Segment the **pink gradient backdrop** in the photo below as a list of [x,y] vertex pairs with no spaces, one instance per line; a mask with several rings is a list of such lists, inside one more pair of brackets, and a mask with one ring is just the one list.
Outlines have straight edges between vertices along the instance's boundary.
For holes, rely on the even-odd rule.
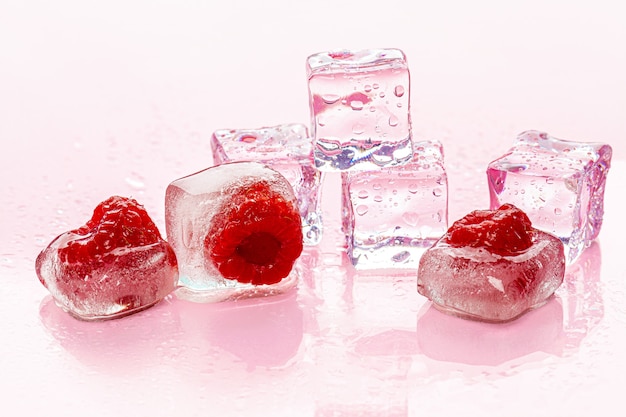
[[[263,2],[233,1],[219,7],[203,1],[75,1],[0,1],[0,196],[1,389],[4,408],[20,415],[219,415],[332,416],[503,415],[619,415],[612,406],[621,397],[626,366],[626,286],[623,262],[623,188],[626,183],[626,16],[616,2],[527,1],[520,5],[497,2],[321,1],[310,3],[269,0]],[[322,244],[301,257],[302,280],[297,292],[270,300],[214,305],[193,304],[173,298],[136,316],[103,323],[85,323],[72,319],[56,307],[34,274],[34,258],[57,234],[84,223],[97,203],[113,194],[131,195],[143,203],[163,231],[163,197],[168,182],[210,165],[209,137],[215,129],[263,126],[309,120],[304,62],[308,55],[325,49],[395,47],[407,53],[412,76],[411,107],[415,137],[442,140],[450,179],[450,221],[489,203],[484,171],[488,162],[504,152],[517,133],[529,129],[544,130],[564,139],[606,141],[615,149],[607,190],[605,225],[599,239],[569,271],[556,297],[544,307],[504,326],[473,323],[441,315],[415,291],[415,273],[354,273],[340,250],[338,176],[329,174],[324,191],[324,212],[328,226]]]

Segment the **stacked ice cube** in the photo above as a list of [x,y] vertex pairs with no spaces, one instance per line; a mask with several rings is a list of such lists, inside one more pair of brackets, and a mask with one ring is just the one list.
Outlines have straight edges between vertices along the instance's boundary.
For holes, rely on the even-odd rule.
[[520,134],[508,151],[488,165],[487,173],[492,210],[504,203],[511,203],[526,212],[535,227],[556,235],[565,244],[567,262],[571,264],[598,235],[602,224],[604,209],[604,193],[607,175],[610,167],[612,152],[610,145],[593,142],[575,142],[555,138],[544,132],[534,131],[527,131]]
[[357,269],[380,269],[400,267],[416,267],[422,251],[445,233],[447,226],[447,178],[443,163],[443,147],[436,141],[414,141],[411,131],[410,104],[410,76],[405,54],[397,49],[369,49],[371,50],[326,52],[315,54],[307,58],[307,69],[315,167],[322,171],[340,171],[342,175],[342,208],[343,230],[346,235],[348,257]]

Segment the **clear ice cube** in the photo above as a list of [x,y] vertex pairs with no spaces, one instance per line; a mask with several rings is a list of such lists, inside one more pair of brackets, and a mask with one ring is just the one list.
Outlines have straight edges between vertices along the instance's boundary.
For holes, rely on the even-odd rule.
[[50,292],[56,304],[73,316],[82,320],[93,321],[118,318],[144,310],[158,303],[175,290],[178,276],[176,257],[169,244],[163,241],[139,247],[129,248],[119,248],[113,251],[114,260],[107,262],[100,262],[89,274],[76,279],[71,272],[67,272],[67,264],[60,259],[58,250],[67,246],[68,242],[77,238],[85,238],[73,232],[68,232],[57,237],[36,259],[36,271],[41,281]]
[[511,203],[526,212],[535,227],[554,234],[562,240],[566,247],[566,256],[568,263],[572,263],[580,254],[598,235],[602,224],[603,214],[605,184],[611,161],[612,149],[608,144],[560,140],[540,131],[527,131],[520,134],[509,151],[489,164],[487,170],[488,183],[490,192],[490,205],[493,210],[504,203]]
[[490,322],[504,322],[512,320],[526,312],[543,305],[562,283],[565,270],[565,260],[562,241],[550,234],[536,229],[533,238],[533,243],[530,248],[517,255],[505,256],[494,254],[481,247],[453,247],[446,242],[444,237],[424,253],[420,260],[417,279],[418,292],[431,300],[436,308],[446,313],[464,318]]
[[253,129],[224,129],[215,131],[211,140],[214,164],[219,164],[238,161],[255,161],[264,163],[282,174],[291,183],[297,196],[299,209],[302,219],[304,243],[308,245],[315,245],[320,242],[322,234],[322,220],[320,202],[320,187],[323,174],[314,167],[312,160],[312,142],[306,127],[301,124],[284,124],[276,126]]
[[437,141],[424,141],[414,143],[415,150],[412,160],[404,165],[372,171],[354,171],[342,173],[342,187],[343,227],[347,240],[347,254],[353,265],[359,269],[416,268],[421,254],[446,232],[448,215],[448,197],[447,176],[444,167],[442,145]]
[[397,49],[369,49],[356,51],[321,52],[307,58],[307,69],[311,116],[314,141],[314,160],[318,169],[328,171],[363,170],[400,165],[411,161],[412,151],[410,107],[410,81],[408,65],[404,53]]
[[[266,257],[283,256],[284,251],[289,251],[291,256],[296,248],[302,251],[302,236],[296,200],[292,187],[283,175],[261,163],[253,162],[234,162],[214,166],[174,181],[167,187],[165,201],[165,217],[167,238],[177,256],[179,267],[179,287],[176,293],[178,297],[198,302],[214,302],[283,293],[294,287],[297,282],[297,274],[290,264],[280,266],[287,268],[288,274],[278,282],[270,285],[256,285],[236,279],[226,279],[214,261],[209,248],[221,239],[227,240],[230,245],[233,239],[239,239],[236,252],[251,259],[249,263],[259,265],[267,263]],[[224,222],[226,216],[234,210],[252,204],[252,209],[247,212],[254,214],[255,204],[265,201],[276,204],[278,195],[283,205],[288,204],[293,213],[299,241],[287,247],[282,247],[283,224],[276,225],[276,221],[267,222],[266,212],[256,212],[257,218],[235,219],[228,218],[228,222],[218,235],[213,234],[217,222]],[[271,248],[267,251],[256,242],[246,247],[245,240],[254,235],[264,237],[276,234],[271,240],[272,245],[278,239],[278,252]],[[271,191],[272,195],[246,197],[261,186]],[[228,229],[244,223],[251,226],[244,231],[240,229]],[[257,253],[248,253],[250,248],[255,246]],[[231,234],[226,239],[226,232]]]

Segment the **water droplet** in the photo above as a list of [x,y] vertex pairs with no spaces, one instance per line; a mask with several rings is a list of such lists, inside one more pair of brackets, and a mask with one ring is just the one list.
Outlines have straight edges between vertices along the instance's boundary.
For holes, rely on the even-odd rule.
[[382,91],[379,93],[379,97],[382,98],[384,98],[386,94],[384,93],[386,92]]
[[378,89],[379,88],[379,84],[375,83],[371,86],[375,89]]
[[441,212],[438,211],[432,215],[432,217],[435,221],[439,223],[441,222],[443,217],[442,216]]
[[378,202],[382,202],[383,199],[382,196],[378,195],[375,195],[373,199],[374,199],[374,201]]
[[333,104],[337,102],[341,98],[339,95],[333,94],[324,94],[326,95],[322,95],[322,100],[327,104]]
[[380,183],[377,182],[373,184],[372,187],[375,190],[380,190],[382,187]]
[[394,88],[394,94],[398,97],[402,97],[404,94],[405,90],[403,86],[399,85]]
[[394,255],[392,258],[393,261],[398,263],[406,261],[410,256],[410,253],[407,251],[403,251]]
[[369,194],[367,190],[360,190],[358,194],[358,198],[364,199],[368,198]]
[[137,174],[136,173],[132,173],[131,175],[125,178],[125,182],[131,187],[134,189],[139,190],[145,188],[145,184],[143,178]]
[[365,205],[358,205],[356,208],[356,213],[361,216],[365,215],[368,211],[368,207]]
[[358,123],[354,125],[353,124],[352,132],[355,134],[359,135],[364,133],[365,129],[364,125]]
[[372,86],[368,84],[364,86],[364,91],[367,93],[371,92],[372,88]]
[[548,184],[553,184],[554,182],[554,178],[550,177],[547,177],[545,181],[547,185]]
[[362,110],[364,106],[363,102],[358,100],[353,100],[355,101],[351,101],[350,105],[352,109],[358,111]]
[[399,120],[395,115],[391,115],[389,118],[389,125],[393,127],[397,126],[399,122]]
[[412,183],[408,185],[408,191],[413,194],[416,194],[418,192],[419,188],[417,184],[416,183]]
[[398,104],[396,105],[398,108],[402,108],[402,103],[398,102],[400,103],[396,103]]
[[561,209],[557,207],[557,208],[554,209],[555,216],[556,215],[561,215],[562,213],[562,209]]
[[433,195],[436,197],[440,197],[443,193],[443,192],[440,188],[437,188],[433,189]]
[[369,109],[370,112],[374,112],[376,111],[376,107],[372,106],[370,106]]
[[252,134],[243,134],[239,139],[240,142],[247,143],[252,143],[256,141],[257,140],[257,136]]
[[419,216],[414,212],[404,212],[402,216],[403,221],[408,225],[413,227],[417,225],[419,220]]

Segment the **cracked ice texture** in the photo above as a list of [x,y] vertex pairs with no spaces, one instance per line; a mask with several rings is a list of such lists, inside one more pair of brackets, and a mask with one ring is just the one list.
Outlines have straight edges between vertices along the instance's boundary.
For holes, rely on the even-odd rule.
[[167,239],[177,255],[179,270],[179,286],[176,292],[177,297],[196,302],[215,302],[284,293],[294,287],[297,282],[297,274],[295,270],[276,284],[258,286],[224,278],[215,266],[205,258],[204,242],[215,218],[219,217],[223,208],[231,197],[232,193],[262,181],[267,182],[273,190],[295,205],[296,201],[293,189],[284,176],[263,164],[256,162],[233,162],[212,167],[176,180],[167,186],[165,200],[165,218]]
[[416,268],[420,255],[446,232],[448,215],[448,196],[447,177],[443,161],[443,146],[437,141],[423,141],[413,144],[415,150],[412,160],[404,165],[372,171],[356,171],[342,173],[343,194],[342,192],[343,228],[346,235],[348,256],[354,266],[359,269]]
[[56,304],[73,316],[82,320],[91,321],[118,318],[144,310],[158,303],[175,290],[178,278],[178,272],[176,256],[168,243],[163,241],[144,246],[129,248],[119,248],[112,251],[113,260],[104,263],[90,271],[90,275],[77,279],[59,257],[59,248],[65,248],[69,242],[81,238],[77,233],[67,232],[56,238],[36,259],[36,269],[41,281],[50,292]]
[[489,164],[487,170],[488,183],[492,210],[504,203],[511,203],[523,210],[531,219],[533,226],[558,236],[566,246],[566,256],[568,263],[572,263],[581,253],[599,234],[603,220],[605,183],[611,162],[612,148],[607,144],[588,142],[574,142],[555,138],[544,132],[534,131],[527,131],[520,134],[509,151]]
[[307,57],[307,70],[314,149],[314,160],[318,169],[327,171],[364,170],[399,165],[410,161],[412,154],[410,107],[410,76],[405,54],[397,49],[369,49],[356,51],[323,52]]
[[254,129],[223,129],[215,131],[211,140],[213,159],[214,165],[238,161],[255,161],[264,163],[282,174],[291,184],[296,194],[303,227],[304,243],[308,245],[315,245],[320,242],[322,234],[322,221],[320,201],[320,187],[323,174],[314,167],[312,160],[312,143],[307,129],[304,125],[294,123]]
[[431,300],[436,308],[446,313],[464,318],[489,322],[505,322],[516,318],[528,311],[543,305],[562,283],[565,271],[565,260],[562,242],[555,236],[535,229],[532,238],[532,246],[520,254],[509,256],[502,256],[492,253],[481,247],[454,247],[447,243],[445,236],[423,254],[420,260],[418,272],[418,292]]

